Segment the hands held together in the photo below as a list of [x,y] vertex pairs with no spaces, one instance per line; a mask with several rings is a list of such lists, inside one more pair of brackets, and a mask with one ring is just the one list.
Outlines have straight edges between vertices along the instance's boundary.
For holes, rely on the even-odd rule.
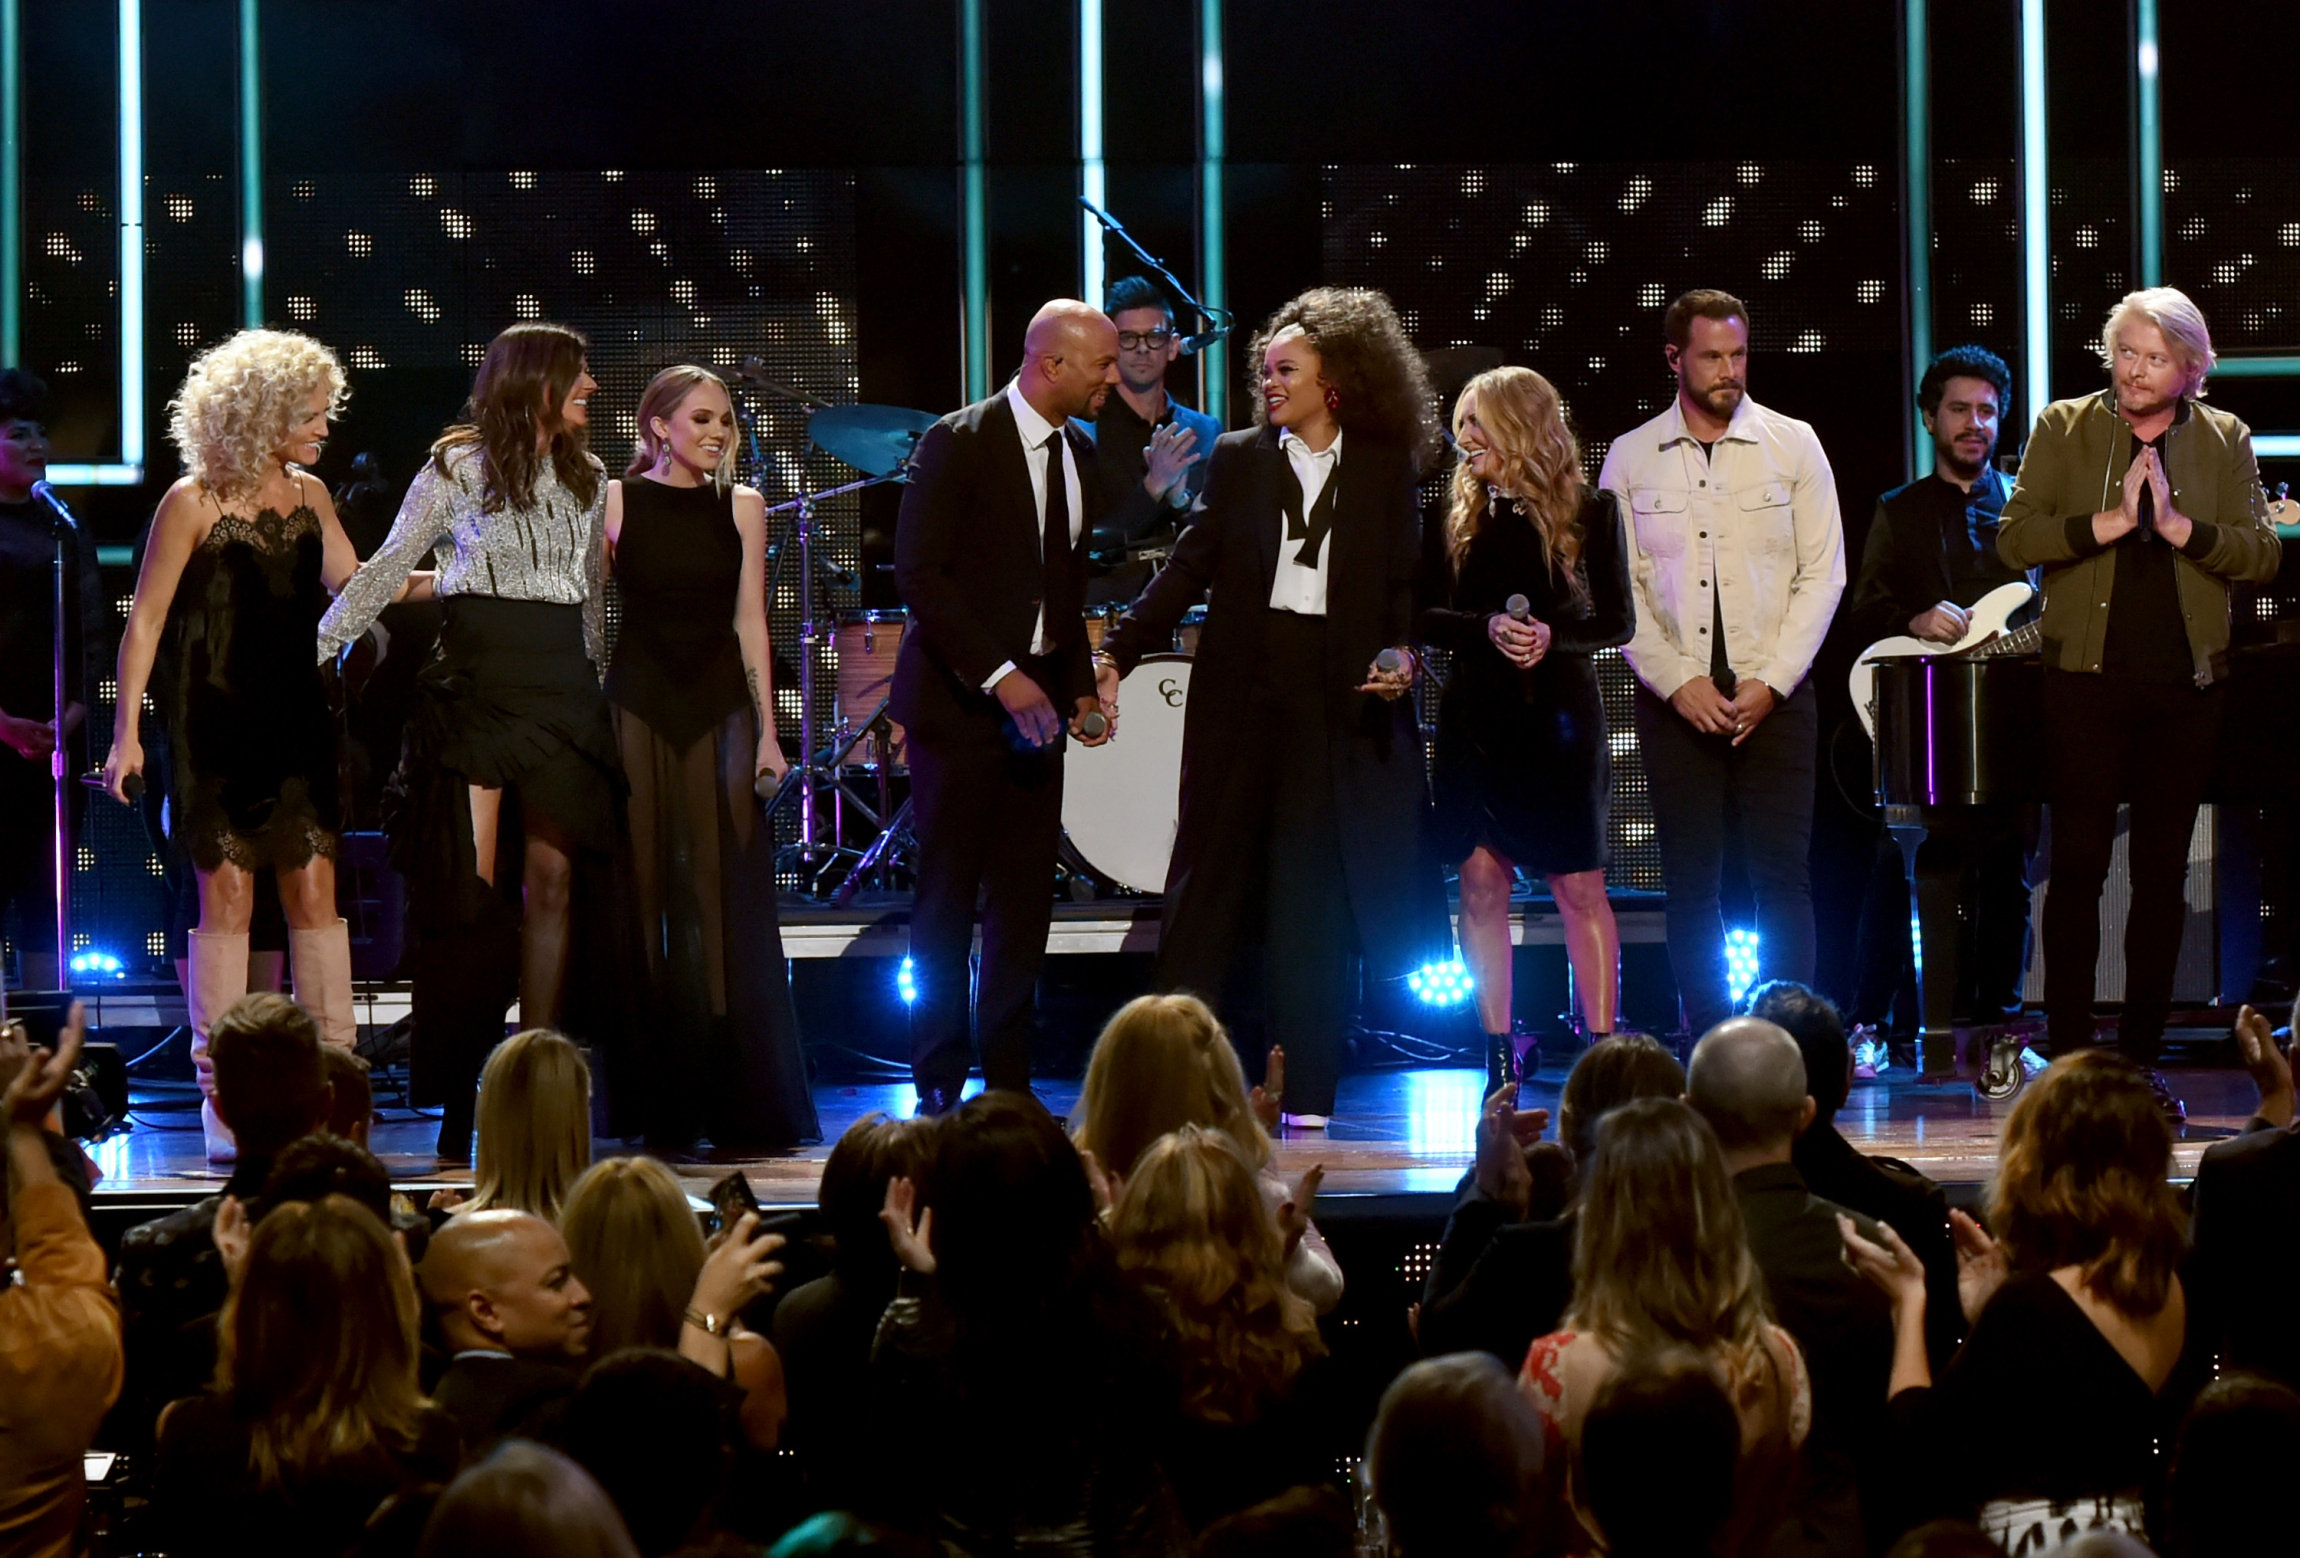
[[1741,745],[1778,705],[1778,697],[1769,685],[1753,677],[1741,677],[1731,698],[1726,696],[1708,675],[1690,678],[1669,699],[1673,708],[1700,732],[1731,737],[1733,746]]

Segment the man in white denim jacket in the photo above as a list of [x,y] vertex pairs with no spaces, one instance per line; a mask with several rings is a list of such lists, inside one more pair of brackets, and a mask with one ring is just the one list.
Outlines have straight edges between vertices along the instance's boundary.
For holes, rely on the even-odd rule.
[[1704,288],[1679,297],[1665,315],[1666,357],[1679,382],[1670,409],[1612,442],[1600,478],[1626,514],[1637,629],[1625,653],[1639,680],[1635,717],[1663,854],[1668,947],[1689,1031],[1702,1033],[1730,1014],[1720,893],[1728,800],[1737,800],[1748,875],[1756,900],[1762,977],[1811,981],[1816,953],[1809,862],[1817,739],[1815,696],[1804,684],[1847,582],[1838,501],[1827,459],[1811,427],[1747,399],[1748,312],[1733,295]]

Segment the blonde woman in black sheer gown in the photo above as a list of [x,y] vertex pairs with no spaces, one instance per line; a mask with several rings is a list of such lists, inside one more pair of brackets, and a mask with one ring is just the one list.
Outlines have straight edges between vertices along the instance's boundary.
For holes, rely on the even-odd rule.
[[781,946],[773,869],[774,837],[754,796],[754,781],[787,770],[775,729],[765,591],[765,506],[759,492],[732,482],[736,426],[727,386],[704,368],[677,365],[655,376],[638,409],[640,445],[622,481],[608,484],[606,565],[619,590],[619,635],[606,686],[627,779],[637,896],[648,968],[650,1051],[631,1068],[646,1083],[645,1126],[651,1145],[682,1148],[705,1134],[715,1146],[779,1147],[819,1138]]

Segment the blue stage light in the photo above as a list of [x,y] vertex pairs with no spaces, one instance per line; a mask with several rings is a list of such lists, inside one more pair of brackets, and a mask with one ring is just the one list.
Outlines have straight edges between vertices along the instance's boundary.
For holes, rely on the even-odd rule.
[[1726,933],[1724,945],[1730,1001],[1737,1004],[1758,981],[1760,969],[1760,937],[1756,931],[1742,928],[1731,928]]
[[915,1003],[918,993],[915,981],[913,959],[906,955],[901,961],[897,973],[896,981],[898,994],[902,1002],[907,1006]]
[[1474,988],[1474,982],[1460,959],[1456,958],[1448,962],[1427,964],[1408,976],[1408,987],[1423,1004],[1450,1008],[1470,998]]
[[70,961],[70,968],[75,975],[108,976],[114,978],[124,978],[125,974],[120,960],[115,956],[99,949],[90,949],[74,954]]

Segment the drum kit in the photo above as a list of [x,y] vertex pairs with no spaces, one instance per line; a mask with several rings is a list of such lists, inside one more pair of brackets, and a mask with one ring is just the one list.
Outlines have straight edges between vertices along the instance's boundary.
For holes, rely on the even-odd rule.
[[[769,380],[754,357],[736,375],[745,384],[808,407],[808,443],[861,474],[857,480],[801,494],[766,511],[783,526],[770,553],[774,567],[795,551],[799,583],[799,756],[779,783],[762,779],[760,793],[770,813],[795,804],[797,836],[779,860],[809,898],[844,908],[866,889],[892,891],[909,872],[915,851],[909,799],[895,793],[909,783],[905,732],[887,713],[894,668],[909,622],[906,608],[833,609],[824,597],[827,568],[817,562],[819,508],[824,502],[871,487],[908,480],[913,450],[938,416],[892,405],[828,405]],[[1075,896],[1099,896],[1112,889],[1154,894],[1162,890],[1178,814],[1182,733],[1192,659],[1204,610],[1193,609],[1175,635],[1174,652],[1149,655],[1122,682],[1123,740],[1069,752],[1064,800],[1065,862]],[[815,688],[818,661],[827,652],[834,681],[832,728],[819,728]],[[1098,648],[1120,608],[1101,604],[1084,611],[1089,643]],[[741,407],[754,468],[764,470],[749,409]],[[1163,560],[1136,551],[1129,561]]]

